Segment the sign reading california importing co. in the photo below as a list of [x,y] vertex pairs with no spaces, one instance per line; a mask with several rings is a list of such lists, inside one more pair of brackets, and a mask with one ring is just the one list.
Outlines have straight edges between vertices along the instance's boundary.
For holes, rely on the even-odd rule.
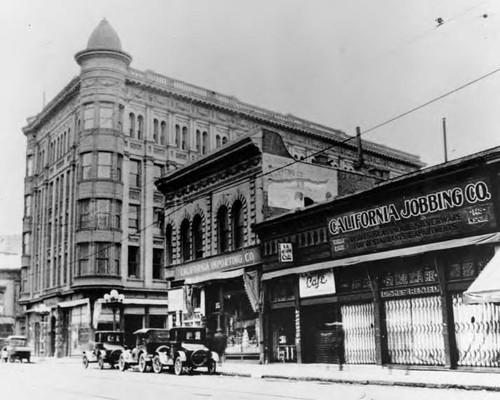
[[407,244],[416,244],[420,242],[435,239],[451,238],[460,234],[484,230],[495,226],[491,187],[488,178],[484,177],[423,193],[413,193],[397,198],[393,201],[339,215],[328,220],[328,227],[333,257],[389,248]]

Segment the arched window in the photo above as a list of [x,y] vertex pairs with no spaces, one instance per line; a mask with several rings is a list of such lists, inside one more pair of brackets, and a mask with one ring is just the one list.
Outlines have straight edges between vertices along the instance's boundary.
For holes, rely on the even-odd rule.
[[219,148],[221,145],[221,139],[220,135],[216,135],[216,148]]
[[134,113],[130,113],[129,116],[129,136],[133,138],[135,138],[135,117]]
[[137,118],[138,125],[137,134],[137,139],[141,140],[143,139],[144,125],[144,120],[142,116],[140,114]]
[[187,127],[184,126],[182,129],[182,149],[187,149],[188,147],[188,131]]
[[187,261],[191,259],[190,246],[189,223],[190,222],[186,219],[185,218],[181,225],[180,231],[180,235],[181,253],[182,261]]
[[181,140],[180,135],[180,127],[177,123],[175,126],[175,144],[178,148],[180,145]]
[[203,238],[202,219],[199,214],[194,217],[193,222],[192,233],[193,241],[192,239],[194,258],[199,259],[203,257]]
[[233,204],[232,211],[232,220],[233,242],[233,249],[241,249],[244,245],[244,219],[243,206],[241,201],[237,201]]
[[165,231],[166,245],[166,263],[167,265],[171,265],[173,261],[173,241],[172,232],[173,232],[171,224],[168,224]]
[[229,250],[229,235],[228,212],[226,206],[221,206],[218,211],[217,215],[218,245],[218,249],[220,253],[225,252]]
[[200,130],[196,130],[196,149],[199,153],[201,149],[201,134]]
[[159,139],[158,137],[159,131],[159,124],[158,119],[154,119],[153,124],[153,139],[155,143],[158,143]]
[[208,134],[205,130],[202,135],[202,154],[206,154],[208,150]]
[[160,125],[160,144],[165,144],[166,142],[166,122],[164,121],[162,121]]
[[228,138],[227,137],[223,137],[222,140],[222,145],[226,144],[228,142]]

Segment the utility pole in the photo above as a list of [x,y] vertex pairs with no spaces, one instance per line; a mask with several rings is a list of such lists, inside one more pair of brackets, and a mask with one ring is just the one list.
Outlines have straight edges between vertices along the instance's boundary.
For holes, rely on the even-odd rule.
[[447,147],[447,141],[446,122],[446,118],[442,118],[443,139],[444,143],[444,158],[445,162],[448,162]]

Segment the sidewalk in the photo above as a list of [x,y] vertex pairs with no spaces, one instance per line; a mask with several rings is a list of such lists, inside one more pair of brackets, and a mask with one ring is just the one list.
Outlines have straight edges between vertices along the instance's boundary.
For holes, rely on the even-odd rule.
[[[262,365],[254,363],[236,362],[225,362],[217,366],[217,372],[221,375],[268,379],[285,379],[350,384],[394,386],[423,387],[442,389],[478,390],[500,392],[500,368],[497,373],[491,372],[468,372],[453,370],[427,370],[383,367],[375,365],[344,365],[341,371],[336,364],[308,364],[274,363]],[[33,362],[49,362],[75,364],[81,363],[81,357],[75,357],[58,358],[49,357],[44,359],[33,358]]]
[[318,381],[336,383],[421,387],[449,389],[480,390],[500,392],[500,373],[481,372],[443,371],[393,368],[370,365],[344,365],[340,371],[338,365],[326,364],[295,364],[275,363],[263,365],[255,364],[226,362],[218,367],[218,372],[223,375],[243,376],[257,378],[269,378]]

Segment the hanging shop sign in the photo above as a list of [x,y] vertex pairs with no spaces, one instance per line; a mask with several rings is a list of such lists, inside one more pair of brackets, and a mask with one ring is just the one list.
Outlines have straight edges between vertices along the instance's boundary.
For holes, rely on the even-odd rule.
[[282,262],[293,262],[293,252],[292,243],[279,243],[279,261]]
[[390,202],[385,203],[343,214],[328,220],[328,228],[333,257],[372,251],[409,244],[415,244],[425,241],[452,237],[464,234],[487,230],[495,227],[495,221],[491,185],[488,178],[484,177],[470,181],[462,182],[432,191],[421,193],[413,193]]
[[225,271],[257,264],[261,261],[259,246],[251,247],[243,250],[209,258],[194,262],[184,264],[175,267],[175,280],[184,279],[191,277],[217,272]]
[[332,270],[324,270],[322,271],[312,272],[300,275],[299,286],[300,296],[301,298],[308,297],[318,296],[336,293],[336,288],[335,283],[334,274]]

